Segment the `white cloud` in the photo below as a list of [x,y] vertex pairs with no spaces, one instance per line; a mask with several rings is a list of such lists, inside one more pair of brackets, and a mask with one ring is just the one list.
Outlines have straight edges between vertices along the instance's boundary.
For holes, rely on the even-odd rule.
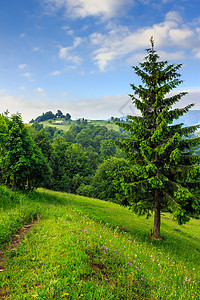
[[63,26],[62,28],[64,31],[65,29],[68,35],[73,35],[74,33],[75,32],[71,29],[70,28],[69,26]]
[[63,92],[59,95],[62,97],[65,97],[69,94],[67,92]]
[[78,55],[72,54],[71,52],[77,48],[81,43],[82,42],[82,38],[78,37],[77,36],[74,40],[73,45],[68,47],[60,47],[59,53],[59,57],[64,60],[72,62],[76,64],[80,63],[82,62],[82,58]]
[[104,18],[104,19],[111,18],[117,14],[117,12],[121,11],[123,7],[129,4],[129,7],[133,2],[133,0],[75,0],[77,1],[71,0],[44,0],[48,5],[51,10],[54,11],[63,8],[65,9],[67,15],[72,18],[79,18],[79,17],[83,18],[89,16],[96,16]]
[[38,47],[34,47],[33,50],[35,52],[37,52],[41,49]]
[[105,71],[107,66],[114,60],[123,58],[127,56],[132,57],[130,56],[136,55],[138,50],[149,47],[149,40],[152,35],[155,39],[156,47],[162,50],[162,47],[170,51],[168,55],[165,49],[165,57],[167,56],[172,59],[175,59],[184,57],[184,49],[190,47],[192,50],[197,41],[198,31],[192,30],[188,25],[182,24],[181,16],[176,12],[172,11],[167,14],[164,22],[148,27],[144,27],[132,32],[129,28],[120,26],[118,27],[113,27],[107,34],[102,34],[97,32],[90,35],[90,41],[96,49],[93,53],[93,59],[101,71]]
[[168,21],[175,21],[176,23],[180,23],[182,22],[182,18],[178,12],[174,11],[169,11],[166,15],[165,19]]
[[172,53],[160,50],[159,53],[160,59],[163,60],[183,60],[185,56],[184,51],[170,52]]
[[29,80],[32,76],[32,74],[28,72],[21,74],[20,76],[27,78],[29,78]]
[[58,70],[55,71],[50,74],[53,76],[57,76],[61,74],[62,73]]
[[19,35],[21,36],[19,37],[23,38],[27,35],[24,33],[23,33]]
[[[178,101],[175,106],[180,108],[183,107],[184,107],[189,104],[195,104],[192,109],[195,110],[200,110],[200,90],[184,90],[189,93],[180,99],[179,103]],[[171,92],[171,95],[178,93],[179,92]],[[183,90],[180,91],[183,92]]]
[[5,95],[7,93],[6,89],[1,89],[0,92],[0,96],[3,95]]
[[43,96],[47,96],[47,95],[44,90],[45,89],[43,89],[39,87],[39,88],[36,89],[36,90],[39,94]]
[[19,64],[18,67],[18,69],[22,70],[26,68],[27,66],[27,64]]
[[196,34],[193,31],[188,28],[184,27],[183,28],[171,29],[169,32],[169,37],[173,44],[179,46],[181,45],[183,47],[190,47],[191,45],[191,38]]
[[[65,113],[69,112],[72,116],[72,119],[83,117],[89,119],[106,119],[112,116],[120,117],[121,116],[126,116],[127,114],[138,115],[138,111],[136,109],[132,104],[130,97],[126,95],[120,95],[108,96],[99,98],[87,99],[82,99],[75,101],[66,101],[66,99],[62,100],[62,97],[60,100],[52,102],[50,101],[44,101],[38,97],[36,98],[31,98],[27,101],[7,94],[5,90],[0,93],[0,111],[3,112],[8,109],[10,113],[16,113],[17,111],[21,113],[23,118],[24,122],[29,122],[32,118],[35,119],[39,115],[40,115],[44,112],[51,110],[51,111],[56,112],[58,108]],[[192,108],[200,111],[200,89],[195,91],[189,91],[189,94],[183,97],[177,106],[182,107],[186,106],[188,104],[193,103],[197,104]]]
[[69,35],[73,35],[74,33],[74,31],[72,30],[68,30],[67,33]]
[[76,55],[71,55],[69,52],[68,48],[61,48],[59,53],[59,57],[67,61],[73,62],[73,63],[77,64],[82,62],[82,58],[80,56]]
[[[169,60],[167,61],[176,60],[183,60],[185,57],[184,51],[168,52],[160,50],[159,49],[159,53],[158,53],[161,60]],[[139,52],[135,54],[134,53],[131,57],[130,55],[126,61],[128,64],[129,65],[137,64],[139,62],[143,61],[144,57],[144,52]]]
[[195,54],[195,58],[200,59],[200,47],[196,48],[194,48],[193,51]]

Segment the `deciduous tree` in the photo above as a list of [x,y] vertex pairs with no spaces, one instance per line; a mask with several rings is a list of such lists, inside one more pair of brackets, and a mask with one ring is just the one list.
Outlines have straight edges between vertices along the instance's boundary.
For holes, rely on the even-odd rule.
[[34,143],[30,136],[28,131],[22,120],[21,115],[17,113],[9,118],[8,115],[0,115],[0,181],[9,185],[12,185],[12,190],[16,187],[22,189],[28,188],[32,188],[39,185],[45,178],[49,174],[50,170],[47,165],[47,162],[44,158],[41,151],[37,147]]

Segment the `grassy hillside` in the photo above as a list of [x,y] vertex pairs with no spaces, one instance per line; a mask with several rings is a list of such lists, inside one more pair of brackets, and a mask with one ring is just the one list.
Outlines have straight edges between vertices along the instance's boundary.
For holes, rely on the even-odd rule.
[[[56,127],[56,128],[64,131],[64,132],[68,131],[71,126],[76,124],[76,121],[74,120],[68,121],[67,124],[57,124],[56,125],[55,120],[48,120],[40,123],[47,127],[49,126]],[[112,129],[116,131],[119,131],[119,126],[116,125],[115,122],[102,120],[90,120],[92,121],[88,124],[104,126],[108,128],[110,130]],[[29,123],[28,126],[30,126],[33,124]],[[56,119],[59,120],[63,120],[61,119]]]
[[[30,194],[24,194],[17,192],[10,192],[6,187],[0,187],[0,207],[1,211],[0,224],[1,247],[4,253],[3,262],[0,267],[0,299],[102,299],[200,299],[199,290],[200,243],[200,220],[191,219],[189,223],[180,227],[172,219],[170,215],[166,213],[162,215],[162,231],[163,241],[155,241],[148,237],[149,231],[152,226],[153,219],[138,218],[132,212],[125,208],[113,203],[73,195],[40,189]],[[35,218],[39,219],[17,247],[10,246],[6,252],[4,246],[23,224],[29,223]]]

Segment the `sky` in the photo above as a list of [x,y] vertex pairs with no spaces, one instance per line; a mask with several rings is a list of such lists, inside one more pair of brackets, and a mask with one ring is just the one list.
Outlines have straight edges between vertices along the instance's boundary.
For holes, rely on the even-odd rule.
[[155,48],[159,55],[161,60],[167,60],[171,63],[176,64],[182,63],[181,73],[183,82],[174,92],[183,91],[190,92],[179,103],[180,107],[194,102],[194,109],[200,109],[200,0],[75,0],[0,0],[0,114],[8,110],[10,114],[20,112],[25,123],[48,111],[56,113],[59,108],[64,114],[70,113],[73,119],[79,118],[94,119],[106,119],[112,116],[118,117],[137,113],[128,94],[132,93],[130,83],[139,84],[140,80],[132,68],[142,62],[146,54],[146,48],[150,48],[150,37],[154,36]]

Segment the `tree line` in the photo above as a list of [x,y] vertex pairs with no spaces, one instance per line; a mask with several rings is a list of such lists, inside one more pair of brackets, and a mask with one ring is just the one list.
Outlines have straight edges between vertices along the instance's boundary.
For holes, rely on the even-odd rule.
[[71,119],[71,115],[68,113],[66,113],[66,115],[63,114],[61,110],[57,110],[56,114],[52,114],[54,113],[51,111],[47,111],[49,112],[44,113],[40,116],[36,117],[36,119],[32,119],[30,122],[30,123],[39,122],[47,121],[47,120],[61,118],[61,119],[63,118],[67,121]]
[[69,130],[65,132],[52,126],[45,127],[37,122],[35,122],[30,126],[25,125],[19,113],[9,117],[8,114],[1,114],[0,119],[0,181],[4,184],[10,185],[12,188],[31,189],[39,186],[56,190],[74,193],[81,187],[90,184],[98,168],[104,161],[112,157],[119,158],[125,157],[122,151],[112,142],[117,139],[128,135],[123,132],[117,132],[113,130],[109,130],[104,126],[96,126],[83,122],[71,126]]

